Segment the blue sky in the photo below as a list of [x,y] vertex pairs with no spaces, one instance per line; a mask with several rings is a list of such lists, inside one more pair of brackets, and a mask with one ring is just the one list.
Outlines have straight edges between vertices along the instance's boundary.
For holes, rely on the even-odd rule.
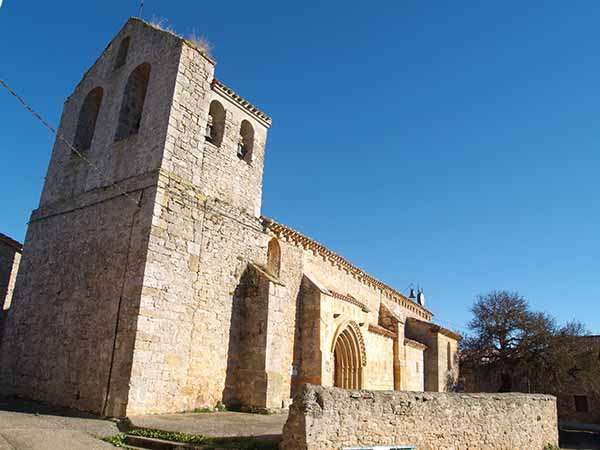
[[[469,309],[476,295],[494,289],[518,290],[535,308],[549,312],[562,321],[578,319],[600,334],[600,206],[598,198],[600,121],[600,3],[592,1],[475,2],[424,1],[230,2],[166,1],[145,0],[144,18],[165,18],[180,34],[204,34],[214,45],[218,78],[273,116],[265,174],[263,213],[306,233],[401,291],[411,283],[423,286],[437,322],[461,330],[470,318]],[[137,15],[137,1],[111,0],[86,2],[5,0],[0,12],[0,75],[12,84],[51,122],[58,124],[64,99],[130,15]],[[22,240],[30,211],[37,206],[53,140],[10,96],[0,91],[0,190],[3,194],[0,231]]]

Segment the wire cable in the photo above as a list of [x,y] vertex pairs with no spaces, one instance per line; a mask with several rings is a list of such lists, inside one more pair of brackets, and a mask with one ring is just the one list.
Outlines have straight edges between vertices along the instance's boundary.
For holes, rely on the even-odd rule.
[[[107,176],[80,151],[72,144],[48,122],[35,110],[14,90],[0,77],[0,84],[30,113],[47,129],[68,147],[78,157],[84,161],[87,165],[98,173],[103,180],[110,181]],[[137,207],[141,207],[140,203],[123,190],[119,188],[119,192],[133,202]]]
[[[34,109],[13,89],[0,77],[0,84],[31,114],[47,129],[68,147],[78,157],[85,162],[88,166],[94,170],[106,181],[110,181],[104,173],[80,151],[72,144],[48,122]],[[204,208],[236,222],[240,225],[256,232],[265,232],[263,228],[245,223],[241,220],[234,217],[215,207],[207,202],[204,202]],[[118,188],[118,192],[127,198],[139,208],[141,205],[141,195],[139,201],[135,199],[122,189]],[[140,14],[142,11],[144,1],[141,0]],[[407,289],[413,285],[411,282]]]

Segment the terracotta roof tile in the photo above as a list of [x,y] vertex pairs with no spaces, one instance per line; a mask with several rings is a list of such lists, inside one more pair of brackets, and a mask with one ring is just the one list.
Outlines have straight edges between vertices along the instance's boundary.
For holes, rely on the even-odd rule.
[[414,302],[411,301],[399,292],[388,285],[375,278],[351,263],[346,259],[330,250],[323,245],[313,240],[293,229],[277,222],[265,216],[261,217],[263,222],[263,226],[271,231],[277,236],[281,236],[301,246],[306,249],[309,249],[327,259],[333,264],[338,266],[346,270],[362,282],[379,289],[390,297],[392,300],[423,318],[430,321],[433,315],[430,311]]
[[408,318],[407,321],[413,321],[425,324],[425,325],[429,326],[430,330],[441,334],[456,340],[458,341],[462,340],[462,336],[459,334],[453,331],[434,323],[428,322],[414,318]]
[[231,99],[236,103],[243,109],[253,115],[261,121],[265,126],[270,127],[272,123],[272,119],[265,113],[260,110],[221,82],[215,78],[212,83],[213,89],[223,94]]

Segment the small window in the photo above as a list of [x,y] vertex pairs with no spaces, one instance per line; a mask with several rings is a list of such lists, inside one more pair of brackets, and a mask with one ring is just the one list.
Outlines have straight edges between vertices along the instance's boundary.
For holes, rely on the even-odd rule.
[[267,268],[273,275],[280,276],[281,255],[281,251],[280,246],[277,239],[273,238],[268,244],[267,261]]
[[103,90],[101,87],[97,87],[88,93],[82,105],[79,116],[77,126],[74,143],[76,149],[83,152],[89,149],[91,145],[95,131],[97,119],[99,112],[103,96]]
[[213,100],[210,105],[208,119],[205,131],[206,140],[217,146],[221,145],[224,133],[225,123],[225,110],[219,101]]
[[452,370],[452,350],[450,342],[448,342],[447,345],[447,370],[450,371]]
[[253,157],[254,135],[254,130],[251,124],[247,120],[243,120],[241,124],[240,133],[238,144],[238,149],[237,154],[239,158],[251,163]]
[[126,64],[130,42],[130,37],[126,37],[121,41],[115,61],[114,70],[116,70]]
[[419,362],[416,362],[416,373],[419,373],[420,371],[420,367]]
[[149,81],[150,73],[150,65],[146,63],[137,67],[131,74],[127,82],[123,96],[119,117],[117,131],[115,137],[115,141],[119,141],[138,133],[140,128],[145,99]]
[[574,398],[575,404],[575,408],[576,412],[584,413],[588,413],[589,411],[588,397],[586,396],[577,396],[577,394]]

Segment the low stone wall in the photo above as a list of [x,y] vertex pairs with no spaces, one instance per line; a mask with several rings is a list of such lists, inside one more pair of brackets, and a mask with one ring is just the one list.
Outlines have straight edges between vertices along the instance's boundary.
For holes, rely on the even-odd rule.
[[350,391],[319,386],[306,385],[295,399],[283,434],[282,450],[322,450],[377,445],[413,445],[418,450],[464,449],[473,450],[543,450],[547,444],[558,445],[558,429],[555,397],[546,395],[508,394],[469,394],[385,391]]

